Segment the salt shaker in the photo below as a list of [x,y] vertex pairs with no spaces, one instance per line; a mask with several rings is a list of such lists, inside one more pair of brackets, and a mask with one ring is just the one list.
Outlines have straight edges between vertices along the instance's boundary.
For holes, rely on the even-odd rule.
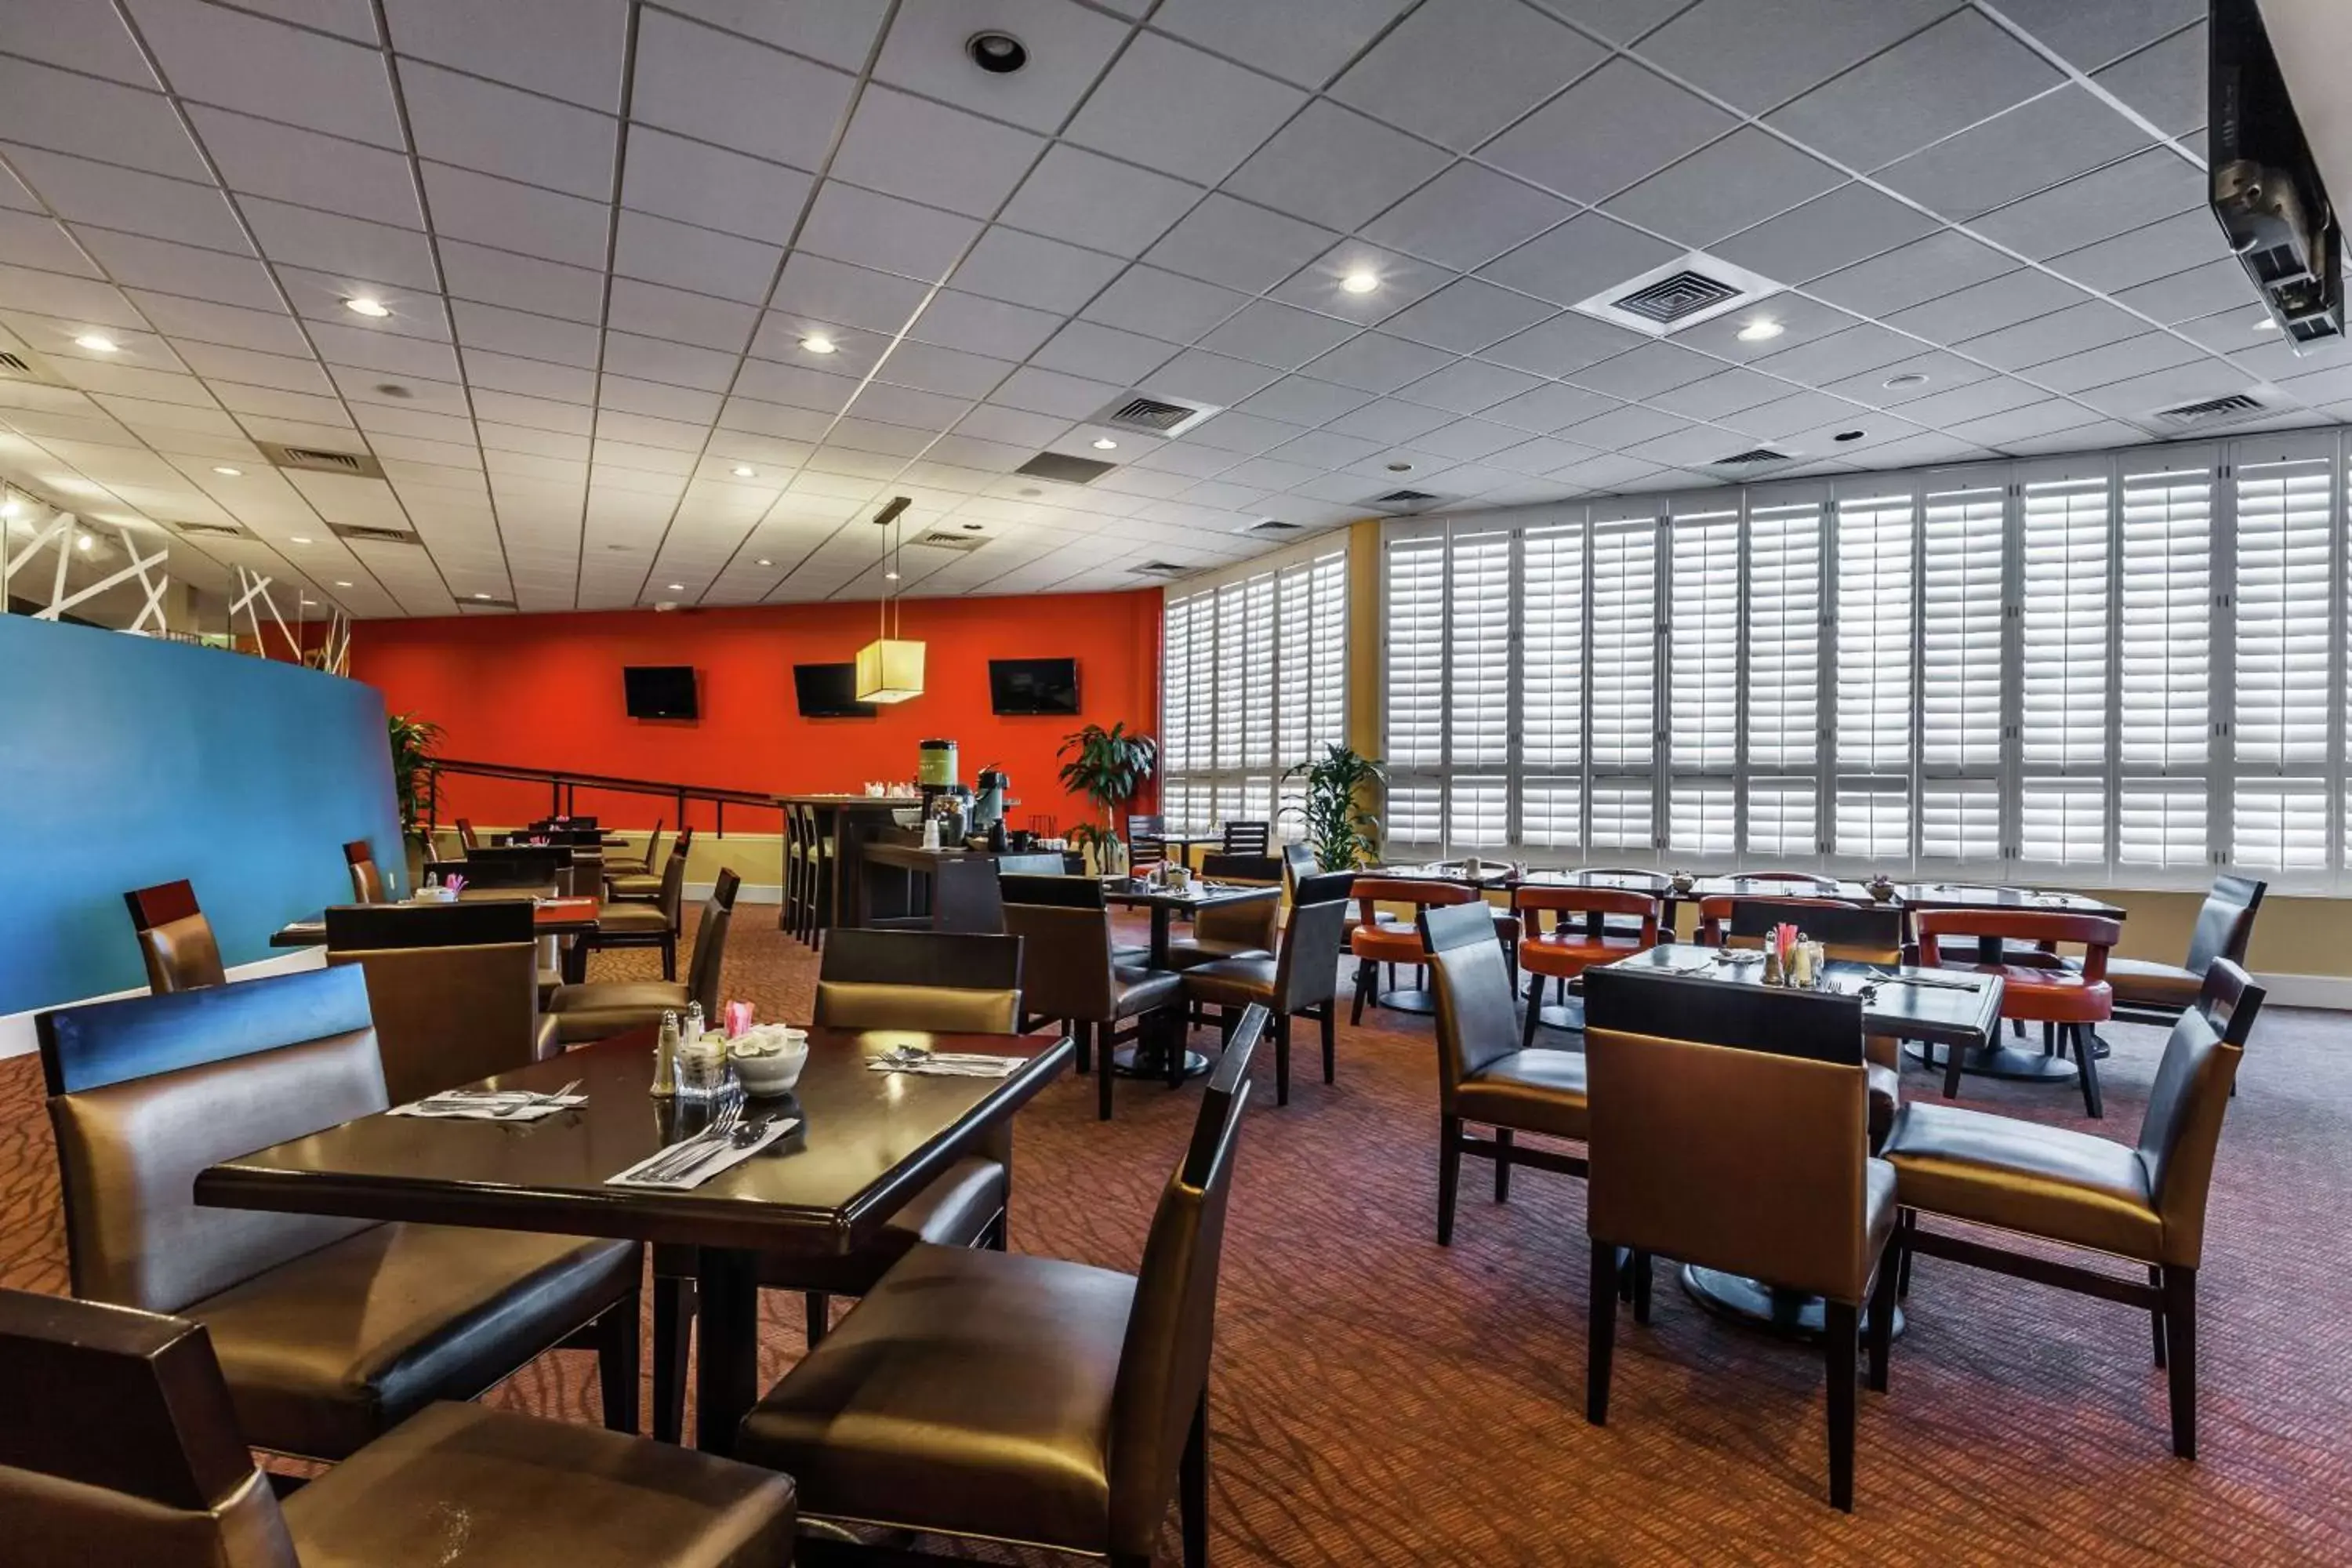
[[680,1046],[691,1046],[698,1042],[707,1030],[707,1024],[699,1000],[689,1001],[681,1026]]
[[680,1037],[679,1021],[676,1012],[666,1011],[663,1015],[658,1037],[651,1092],[655,1097],[667,1099],[675,1096],[677,1089],[677,1059]]

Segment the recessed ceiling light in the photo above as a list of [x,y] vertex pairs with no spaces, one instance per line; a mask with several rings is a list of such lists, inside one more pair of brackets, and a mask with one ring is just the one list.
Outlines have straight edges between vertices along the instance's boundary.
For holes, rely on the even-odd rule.
[[667,585],[668,590],[674,592],[680,592],[684,591],[684,585],[681,584],[673,583]]
[[93,549],[96,542],[95,537],[86,532],[79,535],[77,540],[77,547],[83,552],[88,552]]
[[1897,389],[1925,384],[1929,379],[1926,374],[1918,373],[1904,373],[1886,379],[1882,384],[1886,389]]
[[762,567],[772,567],[773,563],[770,558],[758,558],[755,562],[756,565]]
[[1411,471],[1414,466],[1410,462],[1404,461],[1396,461],[1386,464],[1388,471],[1402,473]]
[[0,518],[14,518],[19,515],[22,510],[22,503],[13,499],[11,499],[0,503]]
[[488,601],[492,596],[487,593],[477,592],[472,596],[476,601]]
[[966,522],[961,526],[965,531],[983,531],[983,524],[976,522]]
[[111,353],[119,352],[120,345],[105,335],[95,333],[79,335],[74,341],[77,346],[92,353]]
[[813,333],[800,340],[800,346],[809,353],[823,355],[835,353],[838,345],[828,336],[822,333]]
[[899,581],[900,574],[893,570],[886,572],[885,575],[886,581]]
[[289,536],[289,542],[294,544],[300,545],[309,545],[314,542],[310,537],[303,536]]
[[756,476],[757,470],[747,465],[736,465],[731,471],[734,477],[749,479]]
[[2277,323],[2273,319],[2266,315],[2252,324],[2252,330],[2257,331],[2277,331]]
[[303,606],[314,606],[317,601],[307,596],[299,597],[299,605]]
[[1024,45],[1011,34],[994,30],[985,30],[974,34],[967,41],[965,47],[968,55],[983,71],[992,74],[1010,74],[1021,70],[1028,61],[1029,54]]
[[1106,437],[1101,437],[1094,440],[1091,445],[1097,449],[1103,450],[1117,449],[1118,444],[1115,440]]
[[353,584],[347,580],[335,580],[333,585],[338,588],[348,589],[352,587]]
[[1040,489],[1034,487],[1022,488],[1017,493],[1023,498],[1034,498],[1042,496],[1045,492]]
[[1780,323],[1769,320],[1758,320],[1745,325],[1736,333],[1738,340],[1746,342],[1760,342],[1772,340],[1781,335],[1785,330]]
[[1344,291],[1353,294],[1366,294],[1378,289],[1381,280],[1377,274],[1366,269],[1359,269],[1349,272],[1341,279],[1340,287]]
[[1859,429],[1839,432],[1833,437],[1833,440],[1843,443],[1854,441],[1863,438],[1866,432]]
[[342,302],[347,310],[371,319],[379,319],[387,317],[392,313],[389,308],[379,300],[367,296],[356,296],[344,299]]
[[217,475],[229,478],[242,477],[243,470],[235,466],[214,466],[212,471]]

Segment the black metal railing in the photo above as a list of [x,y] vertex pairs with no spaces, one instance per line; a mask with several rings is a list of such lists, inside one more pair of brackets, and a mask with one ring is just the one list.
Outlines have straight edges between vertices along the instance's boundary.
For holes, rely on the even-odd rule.
[[442,774],[543,784],[551,789],[549,816],[576,815],[579,792],[649,796],[672,803],[678,825],[685,825],[689,803],[709,803],[715,807],[714,837],[725,837],[727,806],[785,812],[790,808],[783,798],[761,793],[562,770],[435,757],[427,765],[425,821],[428,832],[438,832],[439,784]]

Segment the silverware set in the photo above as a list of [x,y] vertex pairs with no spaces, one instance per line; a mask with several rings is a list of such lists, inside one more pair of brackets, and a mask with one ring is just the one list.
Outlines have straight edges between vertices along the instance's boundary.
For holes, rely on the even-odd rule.
[[489,1106],[492,1118],[506,1119],[535,1108],[559,1102],[574,1093],[584,1080],[576,1079],[554,1091],[543,1093],[527,1090],[462,1090],[439,1092],[418,1102],[416,1109],[427,1114],[449,1114]]
[[741,1100],[732,1100],[718,1112],[709,1126],[677,1146],[667,1156],[629,1178],[639,1182],[667,1183],[682,1181],[707,1162],[723,1152],[751,1147],[762,1138],[777,1118],[772,1114],[743,1121]]

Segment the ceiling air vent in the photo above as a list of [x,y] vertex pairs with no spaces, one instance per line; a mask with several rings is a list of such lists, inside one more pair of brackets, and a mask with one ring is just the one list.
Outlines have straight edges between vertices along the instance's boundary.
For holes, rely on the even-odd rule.
[[52,384],[60,384],[58,378],[40,357],[26,350],[0,351],[0,380],[28,381]]
[[1052,452],[1042,452],[1017,468],[1015,472],[1026,476],[1075,484],[1087,483],[1116,468],[1113,463]]
[[477,597],[457,601],[458,609],[465,612],[484,611],[515,611],[518,607],[516,601],[509,599]]
[[1129,568],[1130,574],[1164,578],[1180,578],[1190,574],[1195,569],[1188,565],[1153,559]]
[[2264,405],[2251,395],[2234,394],[2159,410],[2151,416],[2157,421],[2179,427],[2200,427],[2241,421],[2270,412]]
[[1795,456],[1765,446],[1741,451],[1710,462],[1705,466],[1717,468],[1738,468],[1794,461]]
[[1135,393],[1112,403],[1096,416],[1092,423],[1168,437],[1179,437],[1220,409],[1213,405],[1187,404]]
[[330,526],[338,537],[348,540],[417,546],[421,542],[415,534],[405,531],[361,525],[335,523]]
[[967,532],[933,531],[925,534],[911,542],[910,545],[933,548],[961,552],[968,552],[989,542],[985,534]]
[[170,525],[175,532],[184,536],[205,538],[250,538],[248,531],[236,525],[206,522],[175,522]]
[[1778,290],[1780,286],[1768,278],[1695,250],[1593,295],[1573,307],[1578,310],[1651,337],[1663,337],[1739,309]]
[[1276,519],[1264,519],[1234,531],[1247,536],[1265,537],[1280,537],[1304,531],[1301,525]]
[[381,479],[384,474],[374,457],[362,453],[352,453],[260,442],[258,447],[274,465],[281,468]]
[[1412,489],[1401,489],[1370,499],[1367,504],[1388,509],[1409,510],[1423,507],[1440,499],[1436,494]]

